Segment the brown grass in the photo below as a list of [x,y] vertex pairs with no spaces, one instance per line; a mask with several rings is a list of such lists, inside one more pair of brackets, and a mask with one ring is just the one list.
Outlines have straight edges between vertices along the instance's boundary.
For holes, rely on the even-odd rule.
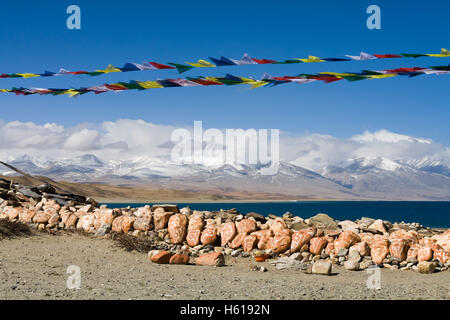
[[111,239],[117,242],[117,245],[127,251],[138,251],[136,252],[146,253],[151,250],[155,249],[155,245],[153,241],[149,239],[140,238],[127,234],[111,233]]
[[0,219],[0,239],[11,238],[15,237],[28,236],[32,235],[32,231],[28,225],[15,221],[16,222],[12,222],[7,219]]

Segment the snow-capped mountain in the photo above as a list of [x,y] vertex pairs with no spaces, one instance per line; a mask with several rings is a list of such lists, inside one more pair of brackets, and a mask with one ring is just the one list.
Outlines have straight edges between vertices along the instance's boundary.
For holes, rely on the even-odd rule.
[[[194,191],[217,190],[243,192],[262,192],[283,195],[290,199],[303,198],[343,199],[410,200],[450,200],[450,167],[441,161],[423,160],[398,161],[381,157],[375,158],[358,158],[343,166],[328,166],[316,172],[285,162],[280,162],[277,172],[272,175],[265,175],[263,170],[267,169],[267,165],[247,165],[235,163],[228,163],[224,165],[184,164],[175,163],[164,157],[148,157],[142,156],[124,160],[102,160],[91,154],[85,154],[77,157],[56,159],[24,156],[14,159],[8,159],[8,163],[30,174],[47,176],[54,179],[78,182],[98,182],[124,185],[145,185]],[[16,174],[9,169],[0,167],[0,174],[9,175]]]
[[450,180],[447,174],[449,167],[441,162],[405,161],[395,161],[385,158],[380,157],[376,158],[362,158],[356,159],[349,165],[342,167],[327,167],[322,170],[322,175],[343,186],[359,194],[370,194],[375,196],[380,199],[390,199],[392,196],[402,198],[437,200],[446,200],[450,199]]

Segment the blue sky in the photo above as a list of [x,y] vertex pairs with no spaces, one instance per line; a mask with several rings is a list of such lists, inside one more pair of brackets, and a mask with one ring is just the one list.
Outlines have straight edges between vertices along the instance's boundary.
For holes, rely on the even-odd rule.
[[[280,59],[289,58],[302,58],[312,55],[323,57],[342,57],[346,54],[358,55],[361,50],[371,53],[438,53],[442,47],[450,49],[449,37],[450,3],[446,1],[298,1],[131,1],[69,1],[34,1],[2,3],[0,14],[0,73],[58,71],[61,67],[71,70],[92,70],[105,67],[110,63],[121,67],[126,62],[157,61],[163,63],[193,61],[222,56],[240,58],[245,52],[256,58]],[[178,125],[192,125],[194,120],[202,120],[205,127],[228,128],[276,128],[295,133],[317,132],[343,138],[369,130],[385,129],[403,134],[429,138],[448,146],[450,140],[449,75],[437,76],[422,76],[411,79],[400,77],[351,83],[344,81],[330,84],[314,83],[300,86],[293,84],[250,90],[244,86],[224,87],[173,88],[86,95],[73,99],[62,96],[18,96],[2,93],[0,97],[1,121],[32,121],[38,124],[54,122],[67,127],[86,122],[114,121],[121,118],[140,119],[159,124]],[[209,68],[192,70],[182,75],[224,75],[228,72],[236,75],[260,77],[264,72],[274,75],[294,75],[300,73],[328,71],[352,71],[449,64],[450,58],[421,58],[417,59],[391,59],[378,61]],[[150,80],[177,76],[176,71],[148,71],[113,74],[90,78],[79,76],[27,79],[0,79],[0,88],[23,87],[79,87],[123,80]],[[66,7],[72,4],[80,5],[82,17],[82,30],[66,29]],[[381,30],[367,30],[365,9],[373,3],[381,7]]]

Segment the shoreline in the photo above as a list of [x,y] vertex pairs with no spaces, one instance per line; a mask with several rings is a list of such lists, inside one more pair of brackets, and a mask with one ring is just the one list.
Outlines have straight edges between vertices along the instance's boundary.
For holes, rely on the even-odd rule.
[[441,202],[446,203],[450,203],[450,200],[446,201],[447,200],[358,200],[345,200],[325,199],[309,200],[311,199],[303,200],[282,200],[252,199],[246,200],[241,199],[213,200],[186,199],[178,200],[148,200],[144,201],[140,200],[116,199],[110,199],[96,198],[96,202],[103,204],[128,204],[126,203],[135,204],[181,204],[201,204],[206,203],[210,204],[221,203],[298,203],[321,202],[366,202],[386,202],[390,203],[401,202],[424,202],[437,203]]

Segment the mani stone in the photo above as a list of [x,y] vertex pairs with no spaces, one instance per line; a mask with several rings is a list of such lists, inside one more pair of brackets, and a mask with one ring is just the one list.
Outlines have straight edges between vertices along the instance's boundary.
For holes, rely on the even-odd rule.
[[359,270],[359,262],[354,260],[349,260],[344,262],[344,267],[347,271],[348,270],[354,271]]
[[208,253],[203,255],[199,257],[195,260],[196,265],[209,266],[215,266],[219,267],[225,265],[225,260],[223,254],[219,252],[211,252],[213,253]]
[[320,261],[316,261],[312,266],[312,273],[315,274],[330,275],[331,273],[332,265],[330,262],[326,261],[318,260]]
[[107,233],[108,233],[111,228],[111,224],[103,223],[100,227],[95,234],[97,236],[103,236]]
[[332,230],[338,229],[338,225],[335,220],[330,217],[327,214],[321,213],[318,214],[310,218],[309,219],[308,224],[309,226],[313,226],[317,228]]
[[172,255],[172,253],[163,250],[159,250],[157,253],[150,257],[150,259],[153,263],[162,264],[168,264]]
[[164,209],[164,213],[165,212],[179,213],[180,212],[178,207],[177,205],[167,204],[161,204],[157,205],[154,205],[152,206],[152,210],[154,213],[155,209],[160,208]]

